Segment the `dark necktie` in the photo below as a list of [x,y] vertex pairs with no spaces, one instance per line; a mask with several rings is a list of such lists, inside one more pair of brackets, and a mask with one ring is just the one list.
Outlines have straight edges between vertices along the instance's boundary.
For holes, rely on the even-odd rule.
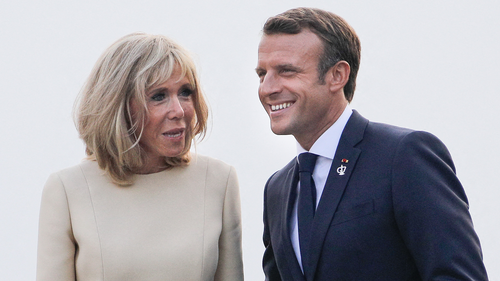
[[302,266],[305,274],[307,269],[309,266],[309,259],[311,231],[312,222],[314,217],[316,201],[316,190],[312,175],[315,165],[317,159],[317,155],[310,153],[303,153],[298,155],[299,163],[299,172],[300,188],[298,204],[298,217],[299,239],[302,262]]

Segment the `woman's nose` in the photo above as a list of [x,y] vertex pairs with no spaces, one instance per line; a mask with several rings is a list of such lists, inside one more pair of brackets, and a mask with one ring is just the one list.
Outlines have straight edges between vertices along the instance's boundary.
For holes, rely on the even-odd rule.
[[184,110],[178,98],[176,97],[175,97],[171,99],[170,100],[167,105],[168,106],[167,111],[167,118],[170,119],[178,119],[184,117]]

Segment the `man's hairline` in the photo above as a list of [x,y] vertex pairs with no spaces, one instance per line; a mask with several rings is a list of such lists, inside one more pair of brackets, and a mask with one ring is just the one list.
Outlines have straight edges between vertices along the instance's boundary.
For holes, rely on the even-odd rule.
[[[327,44],[326,40],[319,35],[315,30],[308,26],[300,26],[300,31],[296,33],[290,33],[282,31],[274,31],[270,33],[266,33],[265,29],[261,30],[263,34],[262,37],[266,36],[281,35],[297,35],[307,30],[314,34],[320,40],[322,49],[320,54],[317,59],[317,63],[316,68],[318,76],[318,83],[319,83],[324,86],[326,74],[328,71],[321,73],[320,69],[321,59],[325,57],[326,53],[326,47],[325,45]],[[329,68],[329,69],[335,65],[338,61],[333,65]],[[258,68],[254,69],[257,70]]]

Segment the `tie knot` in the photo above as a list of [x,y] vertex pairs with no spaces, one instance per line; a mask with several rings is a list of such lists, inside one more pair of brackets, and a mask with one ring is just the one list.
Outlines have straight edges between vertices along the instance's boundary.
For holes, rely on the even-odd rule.
[[312,173],[314,169],[315,165],[318,155],[310,153],[302,153],[298,155],[299,163],[299,172],[307,172]]

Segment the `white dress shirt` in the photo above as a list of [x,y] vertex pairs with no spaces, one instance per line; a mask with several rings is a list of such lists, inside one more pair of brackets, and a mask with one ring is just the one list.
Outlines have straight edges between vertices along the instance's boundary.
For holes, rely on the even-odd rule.
[[[309,152],[318,155],[314,170],[312,176],[315,183],[316,191],[316,209],[319,204],[324,188],[337,148],[342,132],[352,113],[352,109],[347,105],[342,114],[335,123],[318,138],[309,151],[305,150],[297,141],[297,156],[302,153]],[[296,257],[302,270],[302,263],[299,242],[297,213],[298,195],[293,208],[291,220],[291,238]],[[299,194],[300,186],[300,182],[297,187],[297,194]]]

